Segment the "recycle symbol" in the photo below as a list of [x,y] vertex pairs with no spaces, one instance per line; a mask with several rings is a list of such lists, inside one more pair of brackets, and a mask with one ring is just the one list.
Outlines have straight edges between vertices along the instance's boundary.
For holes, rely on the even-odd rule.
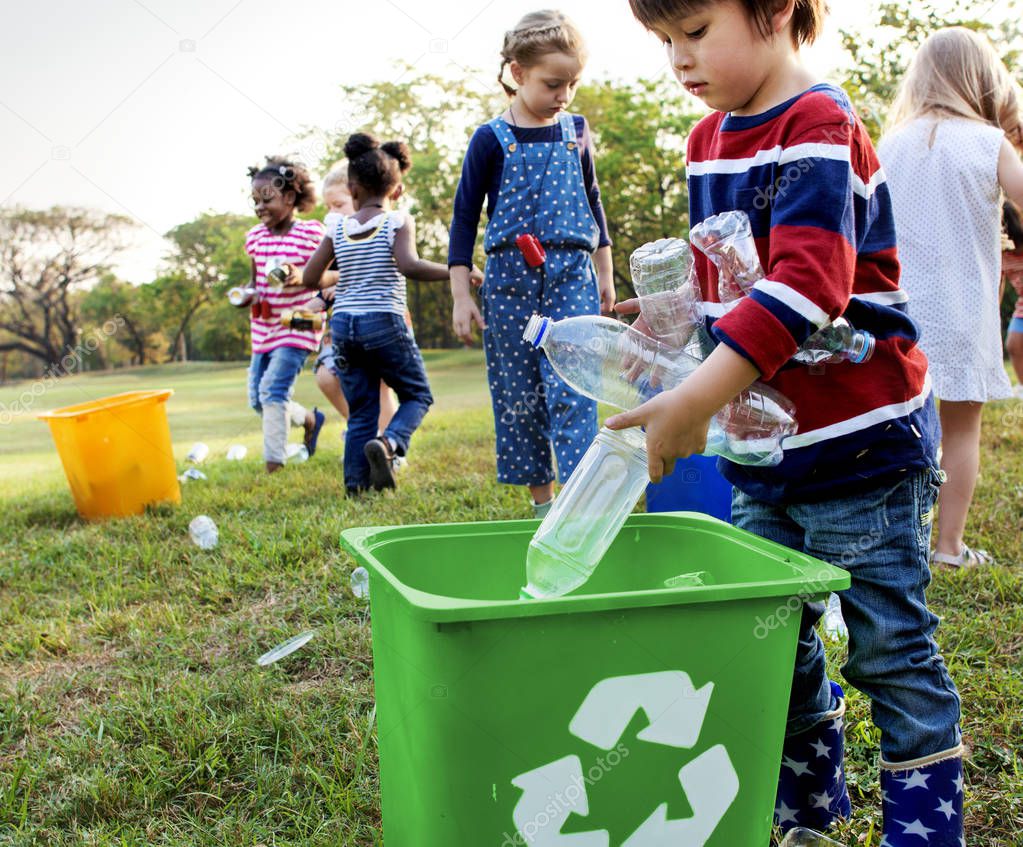
[[[691,749],[697,744],[713,689],[712,681],[695,690],[688,674],[678,670],[607,678],[594,685],[569,723],[570,734],[607,752],[615,748],[637,711],[643,709],[650,724],[636,736],[640,740],[674,748]],[[580,757],[569,755],[514,777],[511,782],[523,792],[513,811],[513,820],[524,843],[533,847],[610,847],[610,833],[605,829],[562,835],[561,829],[571,815],[589,816],[589,807]],[[692,817],[668,820],[666,802],[657,807],[620,847],[703,847],[739,793],[739,780],[725,746],[717,743],[680,768],[678,779],[693,812]]]

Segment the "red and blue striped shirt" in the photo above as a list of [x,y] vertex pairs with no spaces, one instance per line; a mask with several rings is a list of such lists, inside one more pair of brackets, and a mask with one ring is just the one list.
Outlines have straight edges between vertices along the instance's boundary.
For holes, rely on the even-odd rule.
[[[711,335],[755,364],[765,382],[787,395],[796,405],[799,432],[785,441],[785,460],[774,468],[754,468],[721,462],[724,475],[748,495],[773,502],[810,502],[893,483],[911,471],[933,465],[939,430],[924,355],[917,346],[918,329],[907,313],[907,294],[901,289],[892,206],[884,174],[867,133],[842,89],[823,83],[757,116],[715,113],[701,120],[688,139],[687,162],[691,225],[727,210],[747,212],[766,276],[727,314],[718,303],[716,267],[696,250],[696,266]],[[811,368],[789,360],[810,334],[840,316],[877,337],[877,347],[870,362],[832,364]]]

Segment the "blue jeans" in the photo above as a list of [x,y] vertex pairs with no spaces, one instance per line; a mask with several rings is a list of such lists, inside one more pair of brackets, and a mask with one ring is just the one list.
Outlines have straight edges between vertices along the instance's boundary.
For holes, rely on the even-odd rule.
[[[736,489],[733,495],[732,517],[734,525],[847,570],[851,577],[851,587],[839,594],[849,634],[848,659],[842,669],[844,678],[871,699],[873,720],[881,733],[881,754],[888,762],[902,762],[952,748],[960,742],[960,699],[933,637],[939,619],[926,607],[925,590],[931,579],[928,562],[932,512],[941,478],[935,469],[909,472],[904,480],[865,492],[815,503],[779,505],[756,500]],[[833,706],[822,643],[814,627],[825,609],[822,602],[805,603],[802,613],[786,734],[796,734],[818,723]]]
[[362,314],[334,312],[331,323],[335,364],[349,408],[349,415],[344,454],[345,487],[350,491],[368,488],[370,483],[369,465],[363,451],[365,444],[377,436],[380,386],[382,380],[398,394],[399,406],[383,435],[395,441],[398,456],[406,453],[412,436],[433,402],[424,363],[411,331],[402,315],[385,312]]
[[287,404],[291,399],[295,382],[308,356],[308,351],[293,347],[280,347],[265,353],[253,353],[249,371],[249,398],[251,407],[256,411],[262,413],[264,404]]

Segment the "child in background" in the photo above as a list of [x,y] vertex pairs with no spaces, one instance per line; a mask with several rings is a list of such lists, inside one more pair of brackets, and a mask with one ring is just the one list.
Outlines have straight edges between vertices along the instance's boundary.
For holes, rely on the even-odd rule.
[[[560,12],[544,11],[528,14],[505,36],[499,80],[511,100],[505,113],[477,129],[469,143],[455,200],[449,249],[454,333],[469,345],[474,322],[482,329],[495,422],[498,482],[529,486],[536,516],[545,516],[553,499],[552,442],[561,483],[566,482],[597,432],[596,403],[575,393],[553,371],[543,355],[521,339],[524,326],[534,312],[557,318],[610,311],[615,301],[611,249],[594,166],[593,145],[585,118],[565,111],[573,99],[587,56],[578,29]],[[481,209],[486,198],[488,220],[484,240],[487,261],[481,315],[470,294],[470,270]],[[533,236],[546,250],[546,262],[532,267],[516,243],[524,236]],[[506,67],[516,87],[505,82]]]
[[[758,377],[794,401],[800,432],[786,439],[784,460],[776,467],[756,468],[719,461],[719,467],[735,488],[731,517],[737,526],[850,571],[851,587],[839,594],[849,633],[849,654],[842,675],[869,697],[880,738],[884,845],[917,847],[926,828],[929,846],[960,847],[963,830],[960,700],[933,638],[938,620],[926,607],[928,521],[939,478],[935,457],[937,421],[925,363],[900,289],[892,210],[883,174],[867,133],[841,88],[817,82],[800,62],[800,44],[812,42],[823,26],[825,0],[629,0],[635,15],[664,43],[672,69],[688,91],[715,111],[697,124],[687,142],[687,164],[691,225],[736,208],[748,214],[766,276],[728,312],[718,304],[716,270],[703,255],[695,258],[710,334],[719,343],[685,383],[607,421],[609,428],[645,425],[651,477],[657,482],[677,458],[703,451],[711,416]],[[843,728],[844,692],[827,677],[823,645],[814,627],[825,607],[817,602],[803,604],[775,812],[782,830],[804,825],[820,831],[852,811],[844,777]],[[872,360],[861,364],[844,362],[813,369],[789,361],[809,335],[841,316],[878,339]],[[734,692],[755,704],[757,691]],[[634,300],[619,311],[636,311]]]
[[[251,319],[252,357],[249,372],[250,405],[262,416],[266,470],[271,474],[284,466],[289,424],[305,428],[304,442],[310,456],[314,454],[324,415],[316,408],[309,412],[292,400],[294,385],[306,359],[319,345],[320,333],[310,330],[294,330],[281,325],[280,319],[285,311],[306,309],[315,295],[301,287],[299,273],[322,239],[323,227],[319,221],[295,220],[295,211],[308,211],[316,204],[315,189],[308,171],[300,163],[281,157],[268,157],[263,165],[249,169],[254,207],[260,221],[246,236],[245,249],[252,262],[252,285],[257,291],[257,303],[253,306]],[[283,288],[268,283],[267,270],[284,264],[291,265],[291,275]],[[334,279],[328,274],[322,282],[329,285]]]
[[[355,212],[348,186],[348,167],[346,162],[334,166],[324,179],[323,188],[323,199],[328,211],[324,218],[326,237],[333,239],[338,221]],[[318,388],[338,411],[346,422],[349,414],[348,404],[341,389],[340,378],[334,364],[332,343],[328,327],[324,334],[320,351],[314,363],[314,374]],[[378,422],[378,434],[383,432],[397,408],[392,390],[382,382],[380,393],[380,414]],[[327,307],[333,303],[334,289],[325,289],[320,295]],[[330,270],[337,271],[336,262],[331,264]]]
[[989,554],[966,546],[963,535],[979,470],[981,413],[985,401],[1012,396],[1012,389],[1003,365],[1000,318],[1001,190],[1017,203],[1023,202],[1023,167],[1013,144],[1020,145],[1021,105],[1014,80],[987,39],[966,28],[952,28],[933,33],[922,45],[906,73],[890,117],[890,126],[879,147],[895,207],[903,286],[910,297],[910,314],[920,326],[920,344],[928,358],[942,426],[942,467],[949,478],[938,499],[937,538],[932,562],[958,567],[991,563]]
[[1007,330],[1006,341],[1006,348],[1017,377],[1017,384],[1014,390],[1016,398],[1023,399],[1023,217],[1017,207],[1010,202],[1005,202],[1003,209],[1006,232],[1011,247],[1003,250],[1001,268],[1004,281],[1014,287],[1017,297],[1015,307]]
[[[390,210],[403,191],[402,177],[412,165],[407,145],[402,142],[379,143],[373,136],[357,132],[346,141],[345,152],[349,162],[348,177],[355,213],[339,220],[333,239],[325,237],[306,267],[303,282],[313,288],[331,262],[336,260],[339,274],[331,320],[334,355],[350,411],[344,454],[344,479],[348,494],[395,487],[393,457],[407,453],[410,440],[433,401],[422,357],[404,317],[406,309],[406,275],[423,280],[448,280],[447,267],[418,258],[413,222],[407,213]],[[399,407],[383,433],[377,436],[381,381],[397,389]]]

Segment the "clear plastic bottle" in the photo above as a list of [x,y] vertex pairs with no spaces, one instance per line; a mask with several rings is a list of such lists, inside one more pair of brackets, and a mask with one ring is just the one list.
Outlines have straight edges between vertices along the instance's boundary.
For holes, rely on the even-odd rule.
[[350,585],[353,595],[357,598],[368,598],[369,594],[369,574],[366,568],[360,566],[353,571],[350,577]]
[[304,444],[297,444],[291,443],[286,446],[285,452],[286,460],[292,463],[301,463],[307,461],[309,458],[308,450]]
[[234,444],[228,448],[226,456],[227,460],[232,461],[239,461],[244,459],[247,454],[247,449],[244,445]]
[[[557,321],[534,314],[523,333],[524,339],[543,349],[556,372],[573,388],[588,397],[626,410],[634,408],[662,391],[675,387],[699,366],[700,360],[680,350],[673,350],[627,325],[609,318],[591,315],[572,317]],[[782,439],[796,431],[794,408],[789,400],[778,392],[760,383],[754,383],[713,417],[708,434],[706,451],[744,465],[776,465],[782,458]]]
[[684,239],[666,238],[644,244],[633,252],[630,258],[630,267],[633,285],[640,302],[640,312],[655,337],[671,349],[682,349],[689,340],[694,329],[702,320],[699,295],[693,280],[693,256],[689,245]]
[[212,519],[206,515],[199,515],[192,520],[189,525],[189,531],[192,541],[202,549],[207,550],[215,548],[218,542],[218,529]]
[[729,211],[708,218],[692,228],[690,234],[691,243],[701,250],[718,269],[718,292],[720,302],[727,305],[748,294],[756,282],[764,277],[764,271],[760,261],[748,216],[743,211]]
[[823,364],[847,361],[858,364],[868,361],[873,355],[876,342],[872,333],[854,328],[845,319],[840,317],[808,338],[793,358],[797,361],[806,364]]
[[589,578],[640,498],[648,481],[647,456],[642,433],[636,429],[617,431],[601,428],[535,534],[528,548],[526,567],[527,583],[520,592],[523,600],[561,596],[583,585]]
[[820,833],[806,828],[799,827],[789,830],[779,847],[843,847],[840,843],[831,839]]
[[203,462],[209,453],[209,446],[202,442],[196,442],[189,451],[186,457],[186,461],[198,464]]

